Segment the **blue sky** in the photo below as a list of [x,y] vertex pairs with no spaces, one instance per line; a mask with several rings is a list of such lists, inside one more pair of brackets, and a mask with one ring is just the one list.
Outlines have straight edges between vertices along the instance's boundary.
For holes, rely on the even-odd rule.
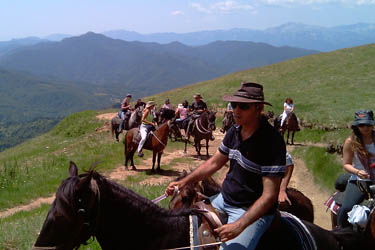
[[89,31],[100,32],[118,29],[124,29],[141,33],[172,32],[184,33],[194,31],[220,29],[240,28],[263,29],[276,26],[290,22],[295,22],[313,25],[328,26],[333,26],[358,23],[360,22],[375,23],[375,0],[255,0],[251,1],[239,0],[228,1],[224,0],[136,0],[131,1],[125,0],[0,0],[0,41],[30,36],[37,36],[41,37],[56,33],[60,33],[76,35]]

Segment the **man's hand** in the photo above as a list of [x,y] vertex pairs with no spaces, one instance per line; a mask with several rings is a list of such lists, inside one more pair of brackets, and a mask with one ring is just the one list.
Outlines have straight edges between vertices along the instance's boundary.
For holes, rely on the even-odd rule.
[[287,195],[285,191],[281,191],[279,192],[278,201],[280,203],[286,202],[290,205],[292,205],[292,204]]
[[178,182],[171,182],[168,186],[165,191],[165,195],[168,196],[169,196],[173,195],[176,189],[176,186],[178,191],[178,189],[181,184]]
[[241,228],[241,224],[238,219],[238,221],[228,224],[226,224],[214,230],[219,236],[221,240],[221,241],[225,242],[234,238],[238,236],[243,230],[242,226]]

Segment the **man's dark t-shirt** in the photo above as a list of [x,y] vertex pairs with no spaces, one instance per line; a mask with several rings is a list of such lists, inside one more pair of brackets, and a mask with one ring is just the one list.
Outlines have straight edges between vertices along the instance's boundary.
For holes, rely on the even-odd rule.
[[195,113],[198,111],[196,110],[200,110],[207,109],[207,106],[205,102],[201,100],[199,102],[195,101],[194,101],[190,107],[194,112]]
[[[267,176],[271,177],[276,176],[282,177],[285,173],[286,155],[286,147],[282,137],[268,122],[265,118],[262,118],[259,127],[252,136],[244,141],[242,141],[240,132],[241,126],[232,126],[227,132],[219,149],[221,153],[228,156],[230,160],[230,167],[222,186],[222,194],[225,202],[231,205],[247,209],[261,196],[263,189],[262,177]],[[277,204],[275,206],[267,213],[272,213],[275,211]]]

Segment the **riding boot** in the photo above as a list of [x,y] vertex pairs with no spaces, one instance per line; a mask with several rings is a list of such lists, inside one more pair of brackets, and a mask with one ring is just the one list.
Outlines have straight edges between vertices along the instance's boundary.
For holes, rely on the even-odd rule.
[[141,157],[145,156],[144,155],[142,151],[142,150],[138,152],[138,156]]

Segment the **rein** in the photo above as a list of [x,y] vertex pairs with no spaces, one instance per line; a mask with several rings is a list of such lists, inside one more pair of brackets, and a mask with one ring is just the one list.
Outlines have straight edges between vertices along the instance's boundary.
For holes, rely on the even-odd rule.
[[154,131],[149,132],[156,138],[159,143],[165,147],[167,146],[155,135],[156,134],[152,132]]
[[[196,127],[199,132],[203,134],[207,134],[212,132],[210,130],[203,127],[201,123],[200,119],[196,119]],[[201,128],[200,130],[199,126],[200,124]],[[205,131],[202,131],[203,130]]]

